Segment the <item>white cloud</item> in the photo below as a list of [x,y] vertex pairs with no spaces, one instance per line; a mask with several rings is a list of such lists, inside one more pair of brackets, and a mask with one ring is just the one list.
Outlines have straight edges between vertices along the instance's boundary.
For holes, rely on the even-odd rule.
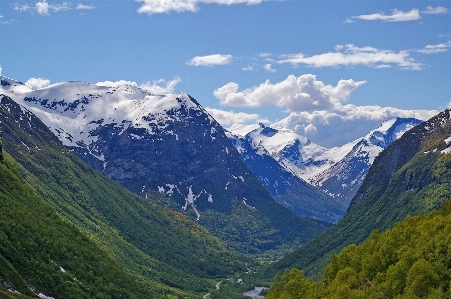
[[2,68],[0,64],[0,75],[2,75]]
[[412,21],[420,19],[421,17],[418,9],[412,9],[411,11],[405,12],[401,11],[397,9],[394,9],[391,15],[386,15],[383,13],[377,13],[365,15],[355,16],[351,17],[353,18],[372,21],[378,20],[390,22]]
[[136,12],[141,13],[145,13],[149,15],[161,13],[168,13],[172,11],[177,12],[186,12],[184,11],[193,12],[199,10],[198,3],[211,4],[229,5],[236,4],[244,4],[251,5],[258,4],[262,2],[262,0],[135,0],[138,2],[142,3]]
[[34,6],[31,6],[27,4],[22,4],[14,3],[12,6],[13,9],[19,12],[23,12],[27,11],[36,12],[41,15],[46,16],[50,14],[50,11],[57,12],[70,10],[72,4],[69,2],[65,2],[58,4],[50,4],[45,0],[41,1],[39,1],[34,4]]
[[277,71],[274,69],[272,69],[272,65],[270,64],[266,64],[265,66],[264,64],[264,69],[269,72],[273,73]]
[[433,54],[445,52],[449,51],[449,48],[451,48],[451,41],[446,42],[448,43],[444,43],[436,45],[427,45],[424,49],[418,50],[416,51],[418,52],[426,54]]
[[30,78],[25,82],[25,86],[26,85],[32,89],[36,90],[39,89],[47,87],[50,85],[50,80],[41,78]]
[[208,113],[216,119],[220,124],[224,126],[241,124],[258,122],[269,123],[269,120],[265,119],[261,119],[261,117],[257,114],[250,114],[242,112],[227,111],[218,109],[210,108],[207,107],[206,109]]
[[310,56],[306,56],[302,53],[286,55],[276,63],[289,63],[295,66],[302,64],[313,67],[332,67],[347,66],[364,65],[370,67],[380,68],[380,64],[384,65],[397,64],[401,69],[420,70],[422,65],[410,57],[410,52],[405,50],[397,53],[390,50],[382,50],[371,47],[357,47],[352,44],[345,45],[336,45],[336,52],[332,52]]
[[123,80],[118,80],[120,81],[108,81],[98,82],[94,85],[100,86],[111,87],[118,87],[122,85],[130,85],[136,87],[138,87],[137,83],[135,82]]
[[308,138],[315,143],[328,147],[340,146],[363,136],[378,126],[384,121],[395,117],[416,118],[422,120],[426,120],[437,114],[439,111],[431,110],[405,110],[389,107],[344,105],[328,111],[324,110],[311,112],[302,112],[292,113],[284,119],[275,123],[270,126],[279,129],[289,129]]
[[[177,84],[181,82],[181,78],[176,76],[172,80],[168,81],[161,79],[154,81],[151,83],[150,81],[142,84],[139,87],[146,90],[151,93],[159,95],[160,94],[164,94],[173,93]],[[163,86],[160,85],[163,84]]]
[[44,1],[36,3],[36,10],[38,14],[44,15],[48,15],[49,13],[49,4],[44,0]]
[[214,93],[215,97],[219,99],[221,104],[226,106],[243,107],[258,107],[266,105],[273,105],[284,108],[288,111],[305,111],[331,109],[347,99],[355,89],[367,81],[340,80],[336,86],[326,85],[321,81],[317,80],[315,75],[309,74],[298,77],[290,74],[285,80],[275,84],[271,84],[268,80],[258,86],[246,89],[242,91],[238,91],[239,86],[236,82],[231,82],[215,90]]
[[435,8],[431,7],[433,6],[428,6],[425,11],[421,11],[421,13],[430,14],[443,14],[448,12],[448,9],[444,7],[438,6]]
[[177,76],[172,79],[173,80],[167,81],[164,79],[155,80],[151,82],[148,81],[138,86],[137,82],[124,80],[114,81],[105,81],[96,83],[95,85],[100,86],[113,87],[117,87],[123,85],[129,85],[141,88],[153,94],[158,94],[156,95],[173,93],[177,84],[181,82],[181,79]]
[[248,67],[243,67],[242,70],[247,71],[255,71],[254,67],[252,66],[246,66]]
[[187,65],[196,66],[208,66],[223,65],[231,63],[233,57],[229,54],[225,55],[221,54],[211,54],[213,55],[201,56],[196,56],[186,63]]
[[[72,4],[69,2],[64,2],[61,4],[53,4],[49,5],[49,8],[55,12],[61,11],[65,11],[73,9],[71,7]],[[44,0],[43,2],[45,2]]]
[[80,3],[76,6],[77,11],[78,10],[89,10],[97,8],[94,6],[96,5],[84,5]]
[[354,21],[348,18],[349,19],[347,19],[342,23],[346,23],[344,24],[349,23],[354,23]]

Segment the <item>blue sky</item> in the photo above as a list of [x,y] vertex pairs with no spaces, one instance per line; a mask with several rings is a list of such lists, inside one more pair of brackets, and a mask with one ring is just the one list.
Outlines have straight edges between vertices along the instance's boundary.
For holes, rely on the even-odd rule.
[[293,130],[324,146],[337,146],[363,135],[386,119],[397,116],[427,118],[448,107],[451,100],[451,6],[448,1],[270,1],[252,0],[164,0],[68,2],[56,1],[1,0],[0,5],[0,56],[1,74],[36,88],[63,81],[82,81],[90,83],[125,80],[156,92],[186,92],[198,100],[225,127],[236,127],[261,121],[276,128]]

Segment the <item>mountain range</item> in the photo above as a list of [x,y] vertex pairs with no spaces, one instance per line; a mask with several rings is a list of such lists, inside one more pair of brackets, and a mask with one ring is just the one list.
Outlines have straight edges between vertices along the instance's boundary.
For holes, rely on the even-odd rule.
[[[301,135],[260,125],[245,134],[225,131],[194,98],[186,94],[153,95],[145,90],[129,85],[110,87],[77,82],[60,83],[40,90],[33,90],[19,82],[1,76],[0,105],[0,198],[0,298],[30,298],[37,295],[43,298],[70,298],[114,295],[130,298],[183,296],[197,299],[210,290],[217,297],[214,280],[243,272],[257,254],[272,254],[303,246],[276,262],[267,264],[243,277],[247,281],[269,281],[276,273],[292,267],[303,269],[311,276],[316,268],[322,269],[333,255],[349,244],[360,244],[375,230],[385,231],[409,215],[428,213],[450,199],[451,116],[449,109],[425,122],[400,118],[389,120],[363,137],[342,147],[328,149],[313,143]],[[228,291],[234,283],[225,283]],[[248,285],[242,285],[237,289],[244,290]]]
[[[3,77],[1,83],[3,92],[38,116],[53,132],[65,146],[89,165],[133,192],[159,204],[185,214],[201,224],[227,244],[245,253],[257,253],[277,248],[297,246],[304,243],[328,228],[329,224],[311,218],[299,217],[275,202],[244,163],[222,128],[195,99],[186,94],[154,95],[142,89],[127,84],[116,87],[99,86],[80,82],[68,82],[57,84],[38,90],[32,90],[19,82]],[[151,196],[155,191],[165,196],[159,197]]]
[[290,131],[277,130],[261,124],[243,136],[232,132],[227,133],[240,154],[243,161],[256,176],[277,202],[285,206],[299,215],[320,219],[327,222],[335,223],[342,218],[352,198],[362,183],[376,156],[392,142],[401,136],[408,130],[422,121],[412,118],[396,118],[383,122],[380,127],[370,132],[363,137],[340,147],[326,148],[312,142],[305,137]]

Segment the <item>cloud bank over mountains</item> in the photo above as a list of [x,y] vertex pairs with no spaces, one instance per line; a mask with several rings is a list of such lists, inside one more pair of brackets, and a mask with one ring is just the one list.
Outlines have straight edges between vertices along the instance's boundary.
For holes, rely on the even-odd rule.
[[[274,84],[267,81],[257,86],[238,91],[239,87],[237,83],[231,82],[215,90],[214,94],[222,106],[255,108],[262,106],[274,106],[284,109],[290,113],[287,117],[272,124],[271,127],[281,130],[289,130],[305,136],[315,143],[328,147],[340,146],[363,136],[386,120],[397,117],[414,118],[426,120],[439,112],[434,110],[405,110],[392,107],[344,105],[354,90],[366,83],[367,81],[341,80],[334,86],[325,84],[310,73],[298,77],[291,75],[284,80]],[[260,118],[256,114],[241,115],[237,118],[235,114],[220,113],[220,110],[215,110],[213,116],[219,115],[217,121],[233,130],[238,129],[242,132],[244,124],[255,121]]]
[[339,146],[363,136],[386,120],[398,117],[409,118],[416,118],[422,120],[428,120],[439,112],[435,110],[405,110],[392,107],[368,106],[357,106],[349,104],[333,108],[335,109],[309,112],[293,112],[287,117],[270,125],[277,129],[286,129],[295,132],[308,138],[313,142],[328,147],[332,147]]
[[215,90],[214,94],[223,106],[240,107],[258,107],[268,105],[273,105],[285,109],[290,112],[297,111],[322,110],[330,109],[338,105],[349,97],[352,91],[366,82],[366,81],[340,80],[335,87],[330,85],[326,85],[321,81],[317,80],[315,75],[309,74],[298,76],[290,75],[283,81],[273,84],[268,80],[258,86],[246,89],[242,91],[238,91],[239,87],[237,83],[231,82]]

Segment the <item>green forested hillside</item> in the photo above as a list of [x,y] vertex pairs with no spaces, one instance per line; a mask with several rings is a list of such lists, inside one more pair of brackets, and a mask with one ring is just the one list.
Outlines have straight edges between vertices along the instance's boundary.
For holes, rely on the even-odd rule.
[[353,200],[344,218],[324,233],[280,261],[261,271],[260,275],[268,278],[285,269],[294,267],[305,270],[307,275],[312,276],[315,267],[322,269],[330,260],[330,256],[350,244],[358,244],[368,237],[372,230],[376,229],[383,231],[409,215],[416,215],[429,212],[439,207],[442,202],[451,198],[451,183],[449,171],[451,167],[451,155],[442,153],[448,146],[446,139],[451,136],[450,110],[446,110],[430,120],[419,125],[404,134],[401,138],[394,142],[376,158],[363,183]]
[[283,275],[277,275],[266,299],[313,298],[349,299],[358,298],[393,298],[397,299],[434,298],[451,298],[451,200],[448,200],[439,211],[432,212],[427,215],[413,217],[409,216],[393,228],[381,234],[375,230],[359,247],[353,244],[346,247],[337,255],[332,256],[331,263],[326,267],[323,278],[318,284],[313,280],[305,278],[303,271],[295,269],[285,271]]
[[244,268],[244,259],[233,251],[227,248],[206,230],[181,214],[162,208],[146,199],[133,194],[90,168],[71,152],[67,151],[57,138],[33,115],[6,97],[2,97],[0,108],[2,127],[3,147],[16,161],[21,176],[26,183],[67,221],[77,226],[84,235],[99,247],[131,276],[156,294],[177,294],[190,297],[203,295],[210,287],[214,288],[214,283],[211,278],[226,276]]
[[[72,224],[64,220],[47,204],[43,201],[21,177],[14,161],[4,152],[0,164],[0,298],[27,298],[35,296],[28,285],[34,288],[35,292],[58,298],[151,298],[155,296],[142,285],[136,282],[104,252],[93,242],[86,237]],[[22,296],[11,291],[18,291]]]

